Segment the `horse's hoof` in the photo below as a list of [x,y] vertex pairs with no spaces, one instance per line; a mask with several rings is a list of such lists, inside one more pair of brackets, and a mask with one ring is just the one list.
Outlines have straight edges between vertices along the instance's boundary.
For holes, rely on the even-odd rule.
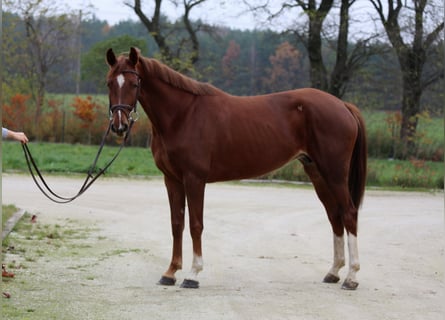
[[181,284],[181,288],[184,288],[195,289],[199,288],[199,281],[187,279],[184,279],[183,283]]
[[326,283],[337,283],[340,279],[339,277],[330,273],[329,273],[324,277],[323,282]]
[[157,284],[160,285],[168,286],[172,286],[175,285],[176,281],[176,279],[175,278],[165,277],[167,276],[162,276],[160,280],[159,280]]
[[345,280],[342,285],[342,289],[347,290],[356,290],[359,284],[359,283],[350,279],[345,279]]

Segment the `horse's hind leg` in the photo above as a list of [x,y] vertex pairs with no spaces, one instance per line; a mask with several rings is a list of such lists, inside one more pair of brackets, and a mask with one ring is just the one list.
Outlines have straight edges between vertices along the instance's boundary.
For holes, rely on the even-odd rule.
[[[349,290],[354,290],[358,287],[358,283],[356,279],[356,273],[359,271],[360,267],[357,242],[357,225],[358,211],[352,200],[347,182],[340,179],[329,176],[330,180],[326,184],[336,202],[336,207],[333,207],[328,213],[328,215],[334,230],[334,247],[335,247],[337,231],[335,231],[336,227],[334,227],[335,221],[340,221],[347,233],[347,237],[349,262],[349,270],[341,288]],[[341,244],[343,251],[343,241]],[[335,257],[334,259],[334,265],[335,263]]]
[[358,283],[356,279],[356,274],[360,269],[359,257],[357,241],[357,231],[358,209],[354,205],[351,198],[348,196],[348,205],[344,207],[343,216],[343,223],[344,223],[348,238],[349,267],[348,273],[343,283],[342,288],[349,290],[354,290],[358,287]]
[[343,284],[342,288],[347,289],[354,289],[359,285],[355,278],[355,274],[359,270],[358,253],[356,238],[357,232],[357,227],[356,223],[357,219],[357,211],[352,204],[350,198],[347,184],[338,182],[329,184],[324,177],[323,178],[314,162],[309,163],[304,163],[304,169],[311,179],[315,188],[317,195],[325,207],[333,232],[333,246],[334,252],[333,259],[333,263],[323,281],[329,283],[335,283],[340,280],[339,271],[345,264],[344,239],[344,228],[348,233],[348,244],[350,261],[349,266],[350,267],[348,275]]

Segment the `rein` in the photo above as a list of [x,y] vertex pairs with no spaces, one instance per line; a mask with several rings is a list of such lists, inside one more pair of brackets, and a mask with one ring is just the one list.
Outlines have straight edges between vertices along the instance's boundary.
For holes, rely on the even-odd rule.
[[[23,149],[29,171],[36,185],[45,196],[53,202],[62,204],[71,202],[79,197],[107,170],[116,159],[122,150],[129,136],[134,123],[138,120],[138,114],[136,110],[137,103],[139,96],[140,77],[138,73],[132,70],[126,70],[122,73],[132,73],[138,76],[139,84],[136,95],[136,99],[134,106],[122,104],[113,105],[109,105],[110,119],[108,127],[104,135],[98,151],[94,160],[88,171],[84,182],[76,195],[69,197],[64,197],[57,194],[50,188],[40,172],[27,144],[22,144]],[[106,139],[112,127],[112,115],[115,111],[129,109],[129,126],[124,138],[117,152],[104,168],[100,169],[96,175],[92,174],[94,172],[101,153],[105,144]],[[136,115],[135,119],[132,115],[132,114]]]
[[129,128],[117,152],[104,168],[102,168],[95,176],[93,173],[105,143],[106,138],[110,132],[111,124],[111,120],[100,146],[93,163],[88,171],[84,182],[77,194],[71,197],[66,197],[56,194],[48,185],[37,166],[37,165],[29,149],[27,144],[22,144],[23,149],[29,171],[36,185],[47,198],[53,202],[62,204],[71,202],[79,197],[108,169],[118,156],[123,148],[130,134],[130,132],[135,120],[131,119],[130,122]]

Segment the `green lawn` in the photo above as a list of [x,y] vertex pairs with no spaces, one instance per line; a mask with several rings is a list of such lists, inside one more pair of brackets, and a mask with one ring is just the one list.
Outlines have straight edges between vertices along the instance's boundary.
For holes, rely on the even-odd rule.
[[[99,147],[97,146],[89,146],[74,144],[29,143],[28,146],[39,168],[43,172],[63,174],[86,173],[93,162]],[[124,147],[121,153],[106,173],[110,175],[114,175],[118,176],[122,175],[127,176],[137,175],[146,176],[157,176],[161,175],[160,171],[156,167],[150,150],[145,148]],[[27,165],[21,145],[16,142],[3,142],[3,171],[8,172],[14,171],[27,172]],[[120,148],[107,146],[102,151],[98,167],[101,168],[107,164]]]
[[[443,189],[444,167],[443,162],[424,161],[420,160],[405,161],[371,158],[368,162],[368,186],[391,188]],[[72,145],[68,144],[34,143],[30,143],[29,147],[39,167],[43,174],[48,173],[68,175],[73,174],[86,174],[96,155],[99,146]],[[105,173],[110,176],[160,176],[161,172],[157,169],[150,150],[146,148],[125,147],[117,159]],[[26,163],[21,145],[15,142],[3,142],[3,172],[27,172]],[[301,165],[297,160],[280,169],[262,178],[298,181],[308,181]],[[114,155],[119,147],[104,147],[98,167],[103,167]]]

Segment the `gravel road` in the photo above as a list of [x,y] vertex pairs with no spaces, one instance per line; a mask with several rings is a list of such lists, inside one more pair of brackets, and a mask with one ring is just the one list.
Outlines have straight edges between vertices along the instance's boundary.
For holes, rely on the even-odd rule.
[[[200,290],[157,286],[156,282],[168,266],[171,250],[169,211],[165,188],[161,179],[136,179],[102,178],[85,194],[73,203],[62,205],[52,203],[39,192],[28,175],[2,174],[2,204],[13,204],[37,216],[39,223],[92,226],[90,237],[78,240],[82,243],[75,256],[44,254],[33,263],[41,271],[17,270],[15,281],[34,281],[29,289],[16,292],[10,283],[11,299],[3,299],[3,303],[13,303],[29,311],[28,319],[320,319],[379,319],[407,319],[432,320],[443,319],[445,298],[444,273],[444,193],[368,191],[359,216],[359,247],[361,267],[358,277],[360,284],[356,292],[340,290],[341,284],[325,284],[320,282],[332,263],[332,237],[329,222],[312,188],[270,185],[234,184],[209,184],[206,190],[205,209],[205,227],[203,239],[204,269],[200,276]],[[49,182],[56,191],[68,196],[75,193],[83,180],[75,178],[50,177]],[[177,274],[179,284],[190,269],[192,256],[190,236],[186,231],[184,242],[184,270]],[[340,275],[346,276],[346,267]]]

